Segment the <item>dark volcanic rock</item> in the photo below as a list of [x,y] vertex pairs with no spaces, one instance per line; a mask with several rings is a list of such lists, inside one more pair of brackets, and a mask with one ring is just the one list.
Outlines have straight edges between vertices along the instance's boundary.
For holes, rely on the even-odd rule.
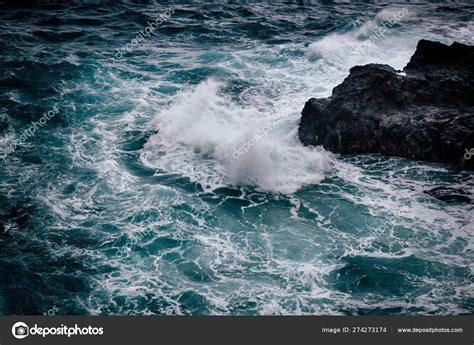
[[339,85],[333,89],[332,97],[322,99],[311,98],[304,107],[299,128],[299,137],[304,145],[322,145],[327,149],[336,153],[347,154],[377,153],[414,159],[448,163],[456,168],[474,170],[474,157],[468,160],[464,158],[465,151],[474,148],[474,47],[456,43],[449,46],[436,42],[421,40],[418,44],[416,51],[403,71],[397,71],[387,65],[373,64],[352,67],[349,76]]

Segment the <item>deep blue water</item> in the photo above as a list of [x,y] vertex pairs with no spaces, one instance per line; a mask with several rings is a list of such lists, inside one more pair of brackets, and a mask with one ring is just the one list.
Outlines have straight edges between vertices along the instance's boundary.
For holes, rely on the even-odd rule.
[[[307,98],[328,96],[353,65],[377,62],[403,69],[421,38],[473,44],[473,4],[335,4],[331,2],[245,3],[106,3],[78,1],[64,5],[45,2],[42,6],[0,7],[0,148],[0,281],[0,314],[43,314],[53,310],[57,314],[249,314],[472,314],[474,310],[473,259],[474,229],[472,204],[446,203],[423,193],[436,186],[451,186],[474,192],[473,173],[450,171],[446,166],[379,156],[338,157],[320,148],[302,147],[296,135],[301,110]],[[370,41],[371,34],[405,7],[408,13],[377,41]],[[132,43],[148,27],[152,34]],[[55,114],[38,125],[41,118],[57,107]]]

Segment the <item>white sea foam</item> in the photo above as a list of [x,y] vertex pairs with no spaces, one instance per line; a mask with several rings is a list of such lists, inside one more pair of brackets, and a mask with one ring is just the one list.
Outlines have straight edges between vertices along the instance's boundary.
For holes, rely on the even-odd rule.
[[335,64],[339,69],[347,70],[356,65],[361,65],[372,63],[388,64],[396,69],[402,69],[409,60],[415,49],[418,39],[416,36],[410,36],[404,37],[388,31],[383,35],[376,39],[370,40],[369,38],[372,32],[378,28],[376,22],[367,22],[356,29],[345,33],[334,33],[310,44],[306,52],[306,56],[312,60],[323,59],[326,63]]
[[[397,69],[404,68],[415,48],[419,35],[401,35],[396,27],[374,42],[369,39],[370,33],[379,26],[377,22],[393,15],[393,10],[384,9],[373,21],[362,24],[356,30],[329,35],[311,44],[306,51],[306,57],[296,58],[277,66],[272,65],[271,57],[281,59],[278,49],[261,47],[255,51],[234,52],[231,59],[239,61],[239,65],[230,65],[224,62],[224,67],[239,75],[253,75],[261,86],[243,91],[239,101],[227,99],[219,91],[226,83],[209,80],[179,94],[168,108],[159,111],[151,127],[159,133],[151,137],[141,155],[143,164],[169,172],[177,172],[200,184],[206,189],[213,189],[220,186],[254,186],[260,189],[273,192],[292,193],[305,185],[319,183],[331,166],[332,156],[319,148],[307,148],[300,144],[296,133],[302,107],[307,98],[328,96],[332,88],[342,81],[353,65],[371,63],[387,63]],[[235,153],[269,122],[275,123],[275,127],[259,141],[250,145],[249,151],[235,159]],[[277,92],[277,97],[266,94],[261,89],[270,89],[274,85],[283,85],[284,92]],[[349,54],[356,47],[363,47],[357,54]],[[290,46],[295,49],[294,44],[280,46],[283,51]]]
[[[384,164],[379,176],[370,177],[370,167],[342,162],[320,148],[304,148],[295,137],[303,103],[311,96],[324,97],[344,78],[353,65],[374,62],[388,63],[396,68],[402,68],[415,48],[417,37],[394,32],[368,47],[360,56],[348,56],[347,45],[363,43],[372,27],[369,22],[351,33],[331,35],[310,45],[306,57],[296,57],[277,66],[260,64],[259,57],[280,56],[277,47],[234,52],[240,67],[232,71],[260,82],[263,90],[250,89],[241,94],[240,101],[228,99],[220,91],[227,83],[209,80],[182,92],[166,108],[152,89],[159,81],[138,83],[118,78],[112,84],[112,93],[125,90],[121,97],[135,102],[135,110],[112,122],[108,119],[93,119],[95,130],[85,129],[70,137],[73,164],[97,171],[98,180],[107,182],[107,188],[101,191],[94,180],[79,182],[74,197],[61,198],[62,186],[73,182],[55,183],[58,194],[49,193],[45,202],[65,221],[56,225],[67,229],[93,217],[90,209],[113,199],[113,211],[97,217],[100,222],[112,221],[118,235],[138,240],[145,231],[156,232],[156,237],[142,241],[123,258],[116,259],[114,247],[123,245],[108,233],[100,251],[88,251],[87,255],[119,270],[101,275],[89,300],[84,302],[92,314],[124,312],[178,314],[185,312],[177,299],[183,292],[192,291],[203,296],[212,307],[211,313],[236,313],[242,300],[257,305],[247,311],[263,314],[339,314],[344,309],[401,307],[446,312],[450,308],[441,291],[438,298],[420,296],[414,301],[398,298],[375,301],[376,297],[358,300],[331,287],[325,276],[345,265],[336,258],[347,255],[396,258],[412,255],[432,257],[461,265],[468,263],[469,256],[448,254],[442,251],[461,237],[460,252],[468,254],[472,247],[472,211],[462,206],[439,206],[418,198],[423,197],[423,184],[398,176],[387,178],[383,173],[389,164]],[[120,136],[124,129],[135,129],[140,115],[145,122],[158,110],[150,129],[157,130],[141,153],[142,163],[161,170],[158,174],[182,174],[210,189],[226,185],[250,185],[266,191],[292,193],[305,184],[318,184],[325,175],[339,180],[333,186],[326,182],[321,187],[328,187],[327,204],[319,198],[326,195],[313,187],[306,197],[293,193],[290,198],[283,197],[272,205],[272,199],[281,197],[266,193],[259,206],[242,207],[243,217],[227,214],[189,193],[135,178],[119,158]],[[268,120],[276,124],[271,131],[236,160],[233,156],[234,150],[245,144]],[[140,217],[143,213],[174,206],[177,212],[171,228],[163,228],[162,221]],[[143,256],[151,241],[168,236],[183,242],[178,248],[166,248]],[[213,278],[205,284],[192,280],[192,273],[180,271],[182,262]],[[277,211],[288,214],[288,224],[283,221],[274,226],[271,210],[289,199],[290,210],[282,208]],[[272,84],[284,84],[286,90],[273,97],[263,95]],[[192,63],[195,52],[184,49],[177,54],[183,63]],[[346,225],[362,211],[364,220],[375,219],[373,224]],[[456,289],[461,298],[469,295],[469,284]],[[395,226],[405,226],[409,231],[404,235],[394,235]],[[84,247],[73,248],[74,255],[84,255]],[[437,289],[454,281],[439,280]],[[454,305],[448,312],[459,313],[460,308]],[[388,12],[378,15],[379,20],[392,14]],[[144,298],[154,302],[140,306]],[[388,249],[381,250],[380,242],[387,244]],[[177,259],[164,258],[168,253]],[[291,255],[297,244],[297,255]],[[165,301],[161,307],[156,301]]]
[[[417,13],[412,10],[405,14],[396,25],[374,41],[369,39],[372,32],[380,27],[380,22],[389,20],[402,9],[389,7],[379,12],[371,21],[364,22],[351,31],[331,34],[309,45],[304,59],[297,58],[274,69],[262,56],[279,56],[276,49],[268,51],[263,47],[256,51],[233,52],[232,57],[241,62],[235,73],[252,75],[261,82],[263,89],[285,80],[285,94],[270,99],[258,90],[255,94],[245,91],[245,103],[225,98],[218,90],[226,84],[210,80],[180,94],[169,107],[157,114],[151,128],[160,132],[151,137],[142,154],[143,164],[169,172],[177,172],[200,184],[206,189],[213,189],[220,186],[254,186],[260,189],[273,192],[292,193],[305,185],[318,183],[331,168],[332,156],[319,148],[305,148],[298,142],[296,130],[304,102],[311,96],[321,97],[329,95],[332,88],[343,80],[352,66],[370,63],[381,63],[388,64],[397,69],[402,69],[410,59],[420,38],[438,38],[430,32],[406,31],[404,25],[409,26],[409,21],[416,20]],[[277,125],[265,137],[251,146],[248,152],[237,159],[233,157],[234,153],[254,136],[269,121]]]
[[[423,13],[418,13],[412,6],[405,10],[401,7],[387,7],[368,20],[361,23],[357,22],[352,23],[352,30],[345,32],[337,32],[326,36],[310,44],[305,55],[312,60],[323,60],[328,63],[347,70],[353,66],[374,63],[388,64],[396,69],[402,69],[406,64],[415,50],[417,43],[420,39],[428,39],[450,44],[456,41],[472,45],[472,33],[474,29],[472,21],[468,22],[461,22],[456,25],[440,27],[441,25],[437,18],[425,18]],[[395,16],[397,26],[387,25]],[[423,25],[412,25],[423,20]],[[384,30],[382,24],[387,24]]]
[[[248,185],[272,192],[292,193],[304,185],[317,183],[324,177],[324,173],[330,166],[329,154],[320,149],[303,147],[298,141],[296,133],[298,114],[287,108],[270,107],[266,113],[254,107],[243,108],[219,95],[220,83],[210,80],[199,85],[196,89],[182,94],[174,104],[156,117],[154,124],[159,133],[150,138],[142,157],[149,164],[167,171],[178,172],[201,184],[205,188],[213,188],[224,185]],[[250,147],[247,152],[237,157],[234,153],[269,122],[274,123],[267,135]]]

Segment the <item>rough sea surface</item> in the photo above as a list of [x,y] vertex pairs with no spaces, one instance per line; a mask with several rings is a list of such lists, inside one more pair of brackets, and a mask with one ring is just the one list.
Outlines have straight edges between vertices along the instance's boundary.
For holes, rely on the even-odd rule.
[[[134,314],[239,315],[308,314],[474,314],[474,205],[440,201],[423,192],[442,185],[474,192],[474,173],[450,171],[445,165],[372,155],[341,157],[319,148],[302,147],[296,135],[302,107],[310,97],[327,97],[353,65],[377,62],[403,69],[421,38],[474,44],[474,5],[466,3],[406,4],[360,4],[323,2],[213,3],[153,3],[76,1],[65,5],[45,2],[40,6],[0,6],[0,295],[0,314],[61,314],[112,315]],[[405,7],[408,13],[373,43],[369,35]],[[162,14],[164,20],[151,34],[132,46],[131,41]],[[58,112],[27,137],[23,133],[56,105]],[[8,154],[3,154],[16,140],[19,144]],[[117,52],[128,45],[130,51]]]

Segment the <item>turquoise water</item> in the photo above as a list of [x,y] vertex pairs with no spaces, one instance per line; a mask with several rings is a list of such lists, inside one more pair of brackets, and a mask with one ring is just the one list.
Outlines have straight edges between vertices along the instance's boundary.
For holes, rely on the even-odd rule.
[[[404,6],[297,4],[149,4],[139,7],[128,1],[108,7],[88,3],[37,7],[2,8],[0,16],[0,142],[4,156],[0,164],[0,314],[42,314],[54,309],[57,314],[117,315],[128,314],[250,315],[301,314],[472,314],[474,309],[473,266],[473,204],[441,202],[423,192],[436,186],[448,186],[474,192],[473,173],[450,171],[446,166],[373,155],[341,157],[317,148],[302,147],[296,136],[302,106],[311,97],[326,97],[347,75],[352,65],[379,62],[403,69],[421,38],[473,44],[473,5],[406,5],[408,13],[379,40],[369,43],[369,35]],[[163,20],[150,36],[132,48],[132,40],[161,14]],[[27,137],[21,135],[56,106],[58,112]],[[355,47],[364,47],[356,54],[348,54]]]

